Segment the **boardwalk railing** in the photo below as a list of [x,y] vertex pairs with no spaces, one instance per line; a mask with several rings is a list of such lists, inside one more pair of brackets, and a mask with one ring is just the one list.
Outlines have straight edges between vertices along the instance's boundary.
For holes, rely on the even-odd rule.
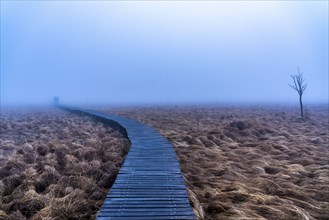
[[109,219],[113,220],[120,219],[124,220],[171,219],[195,219],[188,197],[178,161],[173,147],[171,143],[153,128],[133,120],[118,116],[112,115],[90,110],[84,110],[76,108],[62,107],[67,110],[81,114],[87,114],[97,119],[119,131],[130,140],[132,145],[124,163],[97,216],[97,220]]

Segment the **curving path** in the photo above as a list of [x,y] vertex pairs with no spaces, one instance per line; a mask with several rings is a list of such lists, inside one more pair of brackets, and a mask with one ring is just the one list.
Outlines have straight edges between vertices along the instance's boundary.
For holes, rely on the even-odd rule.
[[135,121],[126,118],[90,110],[84,110],[76,108],[62,107],[67,110],[89,115],[98,119],[118,130],[123,134],[128,137],[131,142],[131,148],[119,173],[102,206],[97,216],[97,220],[102,220],[109,219],[114,220],[118,219],[122,220],[173,219],[195,219],[188,197],[178,161],[173,147],[171,143],[153,128]]

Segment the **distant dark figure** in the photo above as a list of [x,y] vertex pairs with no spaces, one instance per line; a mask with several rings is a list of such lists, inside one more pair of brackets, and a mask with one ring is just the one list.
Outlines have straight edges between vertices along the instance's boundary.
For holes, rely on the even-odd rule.
[[59,102],[59,97],[55,96],[54,99],[54,105],[57,106],[58,106]]

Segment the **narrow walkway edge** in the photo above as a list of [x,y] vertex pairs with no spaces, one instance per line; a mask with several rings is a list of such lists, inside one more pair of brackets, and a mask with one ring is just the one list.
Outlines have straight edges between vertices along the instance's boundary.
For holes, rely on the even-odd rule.
[[189,202],[185,185],[177,158],[173,146],[169,141],[153,128],[133,120],[118,116],[91,110],[60,106],[61,108],[69,111],[94,117],[118,131],[130,140],[131,147],[115,181],[106,198],[97,216],[97,220],[102,220],[109,219],[114,220],[121,219],[119,220],[175,219],[195,219],[194,214]]

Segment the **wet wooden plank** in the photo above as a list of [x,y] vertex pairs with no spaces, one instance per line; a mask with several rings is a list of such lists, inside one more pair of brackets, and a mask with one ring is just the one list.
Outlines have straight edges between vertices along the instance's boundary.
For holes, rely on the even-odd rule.
[[172,220],[170,219],[177,220],[193,220],[195,219],[194,215],[187,215],[183,216],[129,216],[111,217],[105,217],[101,216],[97,217],[97,219],[102,220]]

